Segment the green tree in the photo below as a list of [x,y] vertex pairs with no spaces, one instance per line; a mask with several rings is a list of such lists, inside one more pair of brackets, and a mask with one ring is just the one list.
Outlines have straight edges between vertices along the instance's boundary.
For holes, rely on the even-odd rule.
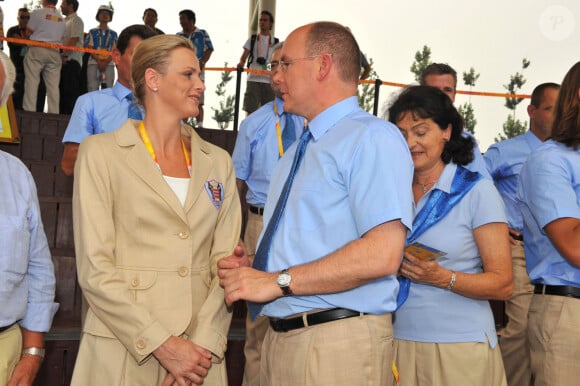
[[[375,89],[373,84],[364,83],[359,85],[357,89],[357,95],[359,104],[364,110],[368,112],[372,112],[374,105],[374,91]],[[378,79],[378,75],[374,69],[373,64],[374,63],[372,58],[369,58],[369,63],[371,66],[371,71],[368,78],[369,80],[373,80]]]
[[415,75],[415,79],[418,83],[420,80],[420,78],[423,71],[431,62],[431,49],[426,45],[424,45],[421,51],[417,51],[415,54],[415,60],[409,70]]
[[[222,130],[228,127],[234,116],[234,109],[235,97],[232,95],[226,95],[226,89],[228,82],[232,80],[232,75],[230,71],[225,71],[221,73],[221,82],[217,85],[215,93],[222,99],[219,102],[219,110],[212,107],[213,113],[213,118]],[[228,66],[228,62],[225,62],[224,67]]]
[[[462,105],[458,106],[458,111],[463,118],[464,122],[464,126],[465,130],[473,134],[475,133],[475,128],[477,121],[475,117],[474,110],[473,106],[471,102],[471,94],[468,101]],[[466,86],[469,86],[470,90],[471,91],[481,74],[475,72],[475,70],[472,66],[468,72],[463,71],[463,81]]]
[[[528,126],[527,121],[521,121],[516,118],[516,110],[518,105],[522,102],[523,98],[509,97],[506,96],[504,106],[512,111],[503,125],[503,133],[498,133],[498,137],[494,139],[497,142],[517,136],[526,132]],[[508,84],[502,86],[507,90],[509,94],[518,94],[527,80],[525,78],[523,74],[523,70],[527,69],[531,62],[525,58],[522,61],[522,72],[516,72],[515,74],[510,76],[510,80]]]

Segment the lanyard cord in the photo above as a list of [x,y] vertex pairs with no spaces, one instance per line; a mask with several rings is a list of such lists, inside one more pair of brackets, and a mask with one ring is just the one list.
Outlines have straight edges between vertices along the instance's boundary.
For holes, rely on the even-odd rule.
[[[277,104],[276,100],[274,100],[273,107],[274,113],[275,113],[277,138],[279,154],[280,158],[284,155],[284,151],[282,137],[282,133],[280,121],[280,117],[278,111]],[[304,124],[304,128],[308,127],[307,126],[307,122],[305,119]],[[287,116],[286,115],[286,120],[291,119],[291,117]]]
[[[145,146],[159,169],[160,167],[156,155],[149,137],[146,130],[143,122],[141,122],[138,129],[141,137]],[[189,174],[191,177],[192,166],[191,161],[183,140],[181,140],[182,148],[185,158]]]

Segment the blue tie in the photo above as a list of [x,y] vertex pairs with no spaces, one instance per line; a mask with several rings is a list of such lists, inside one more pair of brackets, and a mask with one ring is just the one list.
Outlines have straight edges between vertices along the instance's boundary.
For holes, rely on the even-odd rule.
[[284,152],[286,152],[289,147],[293,144],[296,139],[296,133],[294,121],[290,114],[285,114],[285,126],[282,135],[282,140]]
[[[259,245],[253,261],[253,268],[258,270],[265,271],[267,266],[267,259],[274,235],[277,229],[285,207],[294,178],[302,160],[308,143],[312,135],[307,127],[300,138],[289,174],[287,178],[275,208],[271,218],[267,226]],[[263,306],[262,303],[247,302],[251,318],[254,320],[259,314]]]
[[124,97],[128,100],[129,104],[128,113],[128,118],[134,119],[137,120],[143,120],[143,113],[141,107],[137,104],[135,103],[135,99],[134,95],[131,93]]

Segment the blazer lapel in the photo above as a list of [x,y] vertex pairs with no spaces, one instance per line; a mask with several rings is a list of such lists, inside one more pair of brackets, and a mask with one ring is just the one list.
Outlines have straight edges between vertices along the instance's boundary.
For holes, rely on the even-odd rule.
[[127,148],[127,166],[140,178],[187,224],[187,221],[184,210],[175,194],[163,178],[157,166],[153,161],[150,155],[139,136],[137,130],[137,125],[140,121],[127,120],[116,132],[117,140],[120,146]]

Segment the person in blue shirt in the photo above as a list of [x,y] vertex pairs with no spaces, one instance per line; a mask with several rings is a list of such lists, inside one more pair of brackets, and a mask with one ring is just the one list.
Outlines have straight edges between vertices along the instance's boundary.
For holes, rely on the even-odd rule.
[[[179,19],[182,30],[176,34],[187,38],[194,44],[201,69],[201,77],[202,81],[205,81],[205,67],[213,52],[214,48],[209,35],[206,30],[198,28],[196,25],[196,14],[191,10],[187,9],[179,12]],[[202,94],[199,104],[199,112],[196,117],[197,127],[203,127],[204,111],[203,107],[204,103],[204,94]]]
[[277,71],[273,75],[273,82],[280,86],[285,111],[305,117],[309,123],[300,138],[279,161],[273,171],[264,211],[264,224],[268,224],[262,234],[252,268],[240,247],[230,256],[218,261],[220,283],[225,289],[227,305],[241,299],[250,301],[249,308],[252,315],[265,315],[271,320],[262,348],[260,384],[293,385],[311,384],[346,385],[393,385],[391,312],[395,310],[398,285],[395,275],[401,261],[406,231],[411,227],[412,205],[412,161],[403,137],[394,125],[369,114],[359,107],[356,96],[360,67],[360,50],[352,34],[341,25],[333,22],[318,22],[295,29],[285,41]]
[[496,143],[490,146],[484,156],[488,169],[503,200],[506,208],[510,238],[514,283],[514,290],[511,298],[505,302],[505,312],[508,317],[508,322],[501,335],[500,344],[508,385],[531,385],[531,380],[529,346],[527,335],[527,318],[529,306],[533,292],[533,288],[526,270],[524,247],[524,242],[521,233],[523,229],[523,219],[516,198],[517,186],[520,170],[529,154],[538,147],[551,135],[551,128],[553,120],[553,111],[560,86],[555,83],[542,83],[533,90],[531,97],[531,102],[527,109],[530,120],[530,129],[522,135]]
[[[246,223],[243,239],[247,253],[252,260],[257,247],[258,239],[263,227],[263,213],[271,175],[275,165],[295,139],[300,137],[304,127],[304,118],[284,111],[284,105],[278,85],[271,82],[271,86],[276,96],[275,100],[265,104],[242,121],[237,137],[232,157],[236,174],[236,179]],[[245,361],[244,368],[244,382],[246,386],[259,385],[260,353],[263,339],[269,325],[268,317],[259,317],[253,322],[248,314],[246,321],[246,338],[244,348]],[[278,43],[273,47],[269,63],[272,74],[277,71],[283,43]],[[292,131],[289,136],[285,130]]]
[[421,259],[419,254],[406,251],[400,271],[401,287],[397,310],[394,316],[395,357],[402,383],[406,386],[446,386],[450,385],[497,386],[507,385],[492,312],[487,299],[507,299],[511,294],[513,285],[508,236],[503,203],[492,181],[464,167],[473,159],[474,139],[462,135],[463,121],[449,98],[438,88],[427,86],[416,86],[405,89],[389,109],[389,120],[397,125],[407,141],[414,162],[413,191],[415,207],[413,230],[406,239],[409,244],[416,242],[442,252],[443,256]]
[[134,49],[143,40],[156,35],[155,31],[144,25],[133,25],[124,29],[120,35],[112,55],[117,68],[118,77],[117,81],[113,87],[95,91],[80,96],[77,100],[63,138],[64,149],[61,164],[61,168],[66,176],[73,176],[79,145],[87,136],[112,131],[119,127],[128,119],[133,95],[131,89],[131,61]]
[[[117,32],[109,28],[108,25],[113,19],[113,9],[107,5],[101,5],[98,9],[97,13],[95,17],[97,22],[100,22],[98,26],[89,30],[85,43],[86,47],[97,50],[112,51],[116,46],[118,37]],[[103,55],[91,54],[87,66],[87,88],[89,92],[97,90],[104,84],[103,88],[109,88],[113,86],[115,78],[114,63],[113,59],[111,55]]]
[[578,384],[580,377],[580,367],[577,360],[580,355],[580,335],[578,331],[580,324],[580,62],[577,62],[568,72],[563,80],[555,107],[551,138],[531,153],[521,170],[517,196],[524,222],[523,234],[525,242],[525,253],[528,272],[534,289],[528,315],[528,336],[531,352],[531,368],[535,386]]
[[[29,170],[19,159],[7,153],[0,151],[0,209],[0,296],[0,385],[31,385],[41,365],[44,354],[44,333],[49,331],[58,306],[54,301],[55,293],[55,275],[49,248],[43,227],[35,183]],[[1,95],[0,106],[4,106],[12,91],[16,73],[10,58],[0,51],[0,81]]]
[[[422,71],[420,78],[420,85],[436,87],[445,93],[454,104],[456,98],[457,74],[453,68],[447,64],[443,63],[431,63]],[[464,167],[472,171],[478,172],[486,178],[491,179],[491,177],[488,172],[480,150],[474,136],[471,133],[464,131],[462,135],[474,138],[475,143],[473,149],[473,160]]]

